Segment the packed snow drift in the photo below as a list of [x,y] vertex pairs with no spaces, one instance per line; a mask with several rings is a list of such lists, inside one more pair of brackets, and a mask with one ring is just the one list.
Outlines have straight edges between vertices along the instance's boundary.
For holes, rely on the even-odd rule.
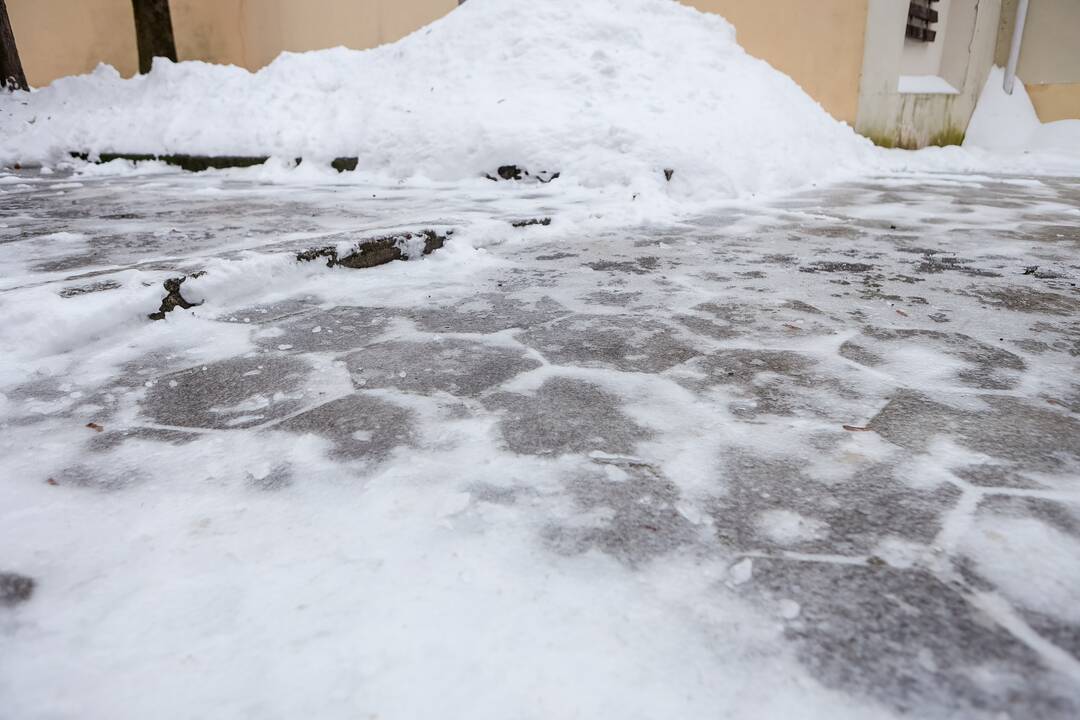
[[964,148],[977,148],[1005,153],[1034,152],[1080,155],[1080,120],[1062,120],[1043,124],[1038,117],[1023,82],[1017,77],[1012,95],[1006,94],[1003,87],[1004,69],[994,66],[989,75],[968,128],[964,143]]
[[664,183],[663,169],[675,169],[675,179],[696,178],[683,194],[728,197],[807,184],[855,168],[871,145],[826,112],[788,77],[742,50],[728,21],[667,0],[471,0],[442,19],[397,43],[362,52],[341,48],[282,56],[259,72],[198,62],[157,62],[149,75],[125,79],[107,65],[86,76],[65,78],[44,89],[0,99],[0,162],[53,162],[73,151],[277,156],[322,159],[357,156],[361,170],[393,179],[421,176],[443,181],[477,177],[510,163],[534,170],[560,170],[569,181],[594,186]]

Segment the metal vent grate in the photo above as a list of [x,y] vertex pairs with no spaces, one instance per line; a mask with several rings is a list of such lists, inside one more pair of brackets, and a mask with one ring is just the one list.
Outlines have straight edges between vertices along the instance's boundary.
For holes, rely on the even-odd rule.
[[939,16],[933,5],[939,0],[911,0],[909,7],[906,29],[906,37],[917,41],[932,42],[936,39],[936,31],[931,27],[938,22]]

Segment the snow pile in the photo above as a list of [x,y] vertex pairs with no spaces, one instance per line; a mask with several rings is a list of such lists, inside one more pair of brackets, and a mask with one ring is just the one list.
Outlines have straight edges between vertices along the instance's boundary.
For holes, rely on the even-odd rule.
[[1080,120],[1063,120],[1044,124],[1039,120],[1023,82],[1017,77],[1012,96],[1005,93],[1003,86],[1004,70],[995,66],[990,73],[967,131],[964,143],[965,148],[981,148],[986,150],[1002,152],[1066,153],[1080,155]]
[[60,79],[47,89],[0,98],[0,162],[52,162],[70,151],[297,156],[315,160],[358,155],[362,171],[388,178],[426,177],[442,181],[480,176],[506,164],[563,173],[563,182],[641,188],[663,185],[663,169],[675,169],[671,190],[683,196],[724,197],[802,185],[862,166],[870,144],[830,116],[788,77],[743,52],[726,20],[665,0],[472,0],[439,21],[394,44],[366,51],[337,49],[282,56],[259,72],[195,62],[157,62],[149,75],[125,80],[106,65],[85,76]]

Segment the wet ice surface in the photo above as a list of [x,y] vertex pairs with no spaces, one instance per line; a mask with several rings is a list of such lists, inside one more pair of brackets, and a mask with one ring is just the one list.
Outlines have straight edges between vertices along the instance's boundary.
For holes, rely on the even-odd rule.
[[[214,175],[71,179],[27,173],[0,187],[0,302],[6,325],[0,408],[0,694],[11,717],[568,717],[764,717],[1077,718],[1080,701],[1080,181],[1048,178],[925,176],[873,180],[795,194],[779,201],[730,205],[676,224],[587,231],[560,222],[554,190],[493,190],[463,199],[442,189],[264,186]],[[290,253],[334,239],[436,224],[463,228],[445,249],[423,260],[358,271],[297,264]],[[183,288],[204,305],[151,324],[165,277],[207,269]],[[513,229],[507,220],[555,214],[553,226]]]

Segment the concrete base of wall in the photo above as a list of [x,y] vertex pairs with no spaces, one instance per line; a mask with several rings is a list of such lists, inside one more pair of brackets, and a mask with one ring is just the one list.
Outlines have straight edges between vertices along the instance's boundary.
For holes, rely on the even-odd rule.
[[859,128],[859,132],[880,146],[914,149],[930,146],[956,145],[963,142],[969,112],[968,104],[962,96],[935,94],[904,94],[882,99],[883,104],[889,106],[888,121],[877,127],[865,126]]
[[[269,156],[210,156],[179,154],[165,155],[122,153],[102,153],[95,158],[88,153],[70,152],[71,157],[86,161],[92,161],[99,164],[119,160],[137,162],[157,161],[193,172],[200,172],[211,169],[245,168],[263,164],[270,159]],[[331,161],[330,166],[339,172],[350,172],[356,170],[358,163],[358,157],[338,157]],[[304,159],[296,157],[295,164],[299,165]]]

